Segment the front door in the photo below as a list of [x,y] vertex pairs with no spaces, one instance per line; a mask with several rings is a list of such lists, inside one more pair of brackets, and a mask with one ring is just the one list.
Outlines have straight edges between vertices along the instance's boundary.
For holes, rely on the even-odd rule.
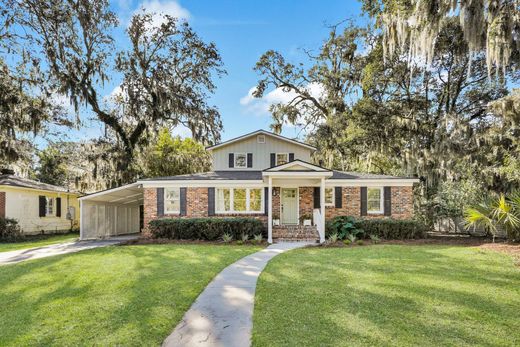
[[281,188],[281,216],[282,224],[298,224],[298,199],[297,188]]

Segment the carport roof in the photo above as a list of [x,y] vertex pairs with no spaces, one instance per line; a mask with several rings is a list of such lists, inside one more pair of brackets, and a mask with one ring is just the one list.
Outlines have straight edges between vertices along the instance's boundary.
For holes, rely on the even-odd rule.
[[102,191],[83,196],[78,200],[84,201],[86,200],[91,201],[104,202],[122,204],[126,204],[134,202],[138,202],[143,200],[143,190],[141,185],[138,182],[134,183],[115,188],[109,189]]

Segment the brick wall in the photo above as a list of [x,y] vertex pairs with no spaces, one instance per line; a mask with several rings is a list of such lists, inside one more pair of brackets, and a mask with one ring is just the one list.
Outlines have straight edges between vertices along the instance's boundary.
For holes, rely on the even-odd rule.
[[[332,206],[326,206],[326,219],[344,215],[356,216],[360,216],[360,187],[342,187],[342,208],[336,208]],[[402,219],[411,217],[413,213],[413,191],[412,187],[392,187],[392,218]],[[208,217],[208,192],[207,188],[187,188],[187,218],[192,217]],[[144,188],[144,224],[146,229],[149,222],[157,217],[157,199],[156,188]],[[299,192],[299,202],[300,216],[306,214],[313,215],[313,187],[300,187]],[[273,211],[273,218],[280,217],[280,187],[273,187],[274,194],[272,199]],[[217,214],[216,217],[251,217],[258,218],[267,224],[267,216],[256,214]],[[369,215],[368,218],[377,218],[382,217],[382,215]],[[2,196],[0,192],[0,215],[2,204]],[[178,215],[165,215],[165,217],[178,217]]]
[[208,217],[208,188],[203,188],[187,188],[186,198],[187,208],[187,216],[192,217]]
[[392,217],[399,219],[404,219],[412,217],[413,213],[413,187],[391,187],[392,199]]
[[[342,208],[336,208],[333,206],[326,206],[326,218],[329,219],[339,216],[360,216],[360,187],[342,187]],[[392,187],[392,218],[403,219],[412,217],[413,213],[413,187]],[[299,191],[300,211],[300,215],[307,214],[313,215],[313,187],[300,187]],[[368,218],[379,218],[384,215],[369,215]]]
[[4,192],[0,192],[0,217],[6,217],[6,193]]
[[144,200],[143,204],[144,208],[144,229],[146,230],[148,229],[148,225],[150,221],[157,218],[157,192],[156,188],[144,188]]

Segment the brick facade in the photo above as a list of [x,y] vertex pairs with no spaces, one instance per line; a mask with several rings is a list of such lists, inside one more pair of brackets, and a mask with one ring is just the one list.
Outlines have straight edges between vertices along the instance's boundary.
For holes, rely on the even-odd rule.
[[0,218],[5,218],[6,214],[6,193],[4,192],[0,192]]
[[[326,206],[326,218],[329,219],[338,216],[346,215],[355,216],[360,216],[360,187],[342,187],[342,208],[337,208],[330,206]],[[412,217],[413,213],[413,187],[391,187],[392,197],[392,218],[403,219]],[[208,188],[203,188],[187,188],[186,200],[187,208],[187,218],[194,217],[208,217]],[[156,188],[144,188],[144,223],[145,229],[150,221],[157,218],[157,197]],[[307,215],[312,216],[314,207],[313,194],[313,187],[299,187],[299,209],[300,216]],[[273,212],[273,218],[280,218],[280,187],[273,187],[273,196],[272,200]],[[267,224],[267,216],[256,214],[218,214],[214,217],[251,217],[258,218]],[[384,216],[382,215],[369,215],[370,218],[379,218]],[[0,214],[2,205],[2,196],[0,192]],[[180,217],[177,215],[166,215],[163,217]]]

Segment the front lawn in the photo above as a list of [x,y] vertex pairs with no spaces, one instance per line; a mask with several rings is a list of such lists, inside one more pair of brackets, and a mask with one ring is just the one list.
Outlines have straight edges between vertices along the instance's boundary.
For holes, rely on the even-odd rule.
[[71,242],[77,240],[80,234],[74,233],[68,233],[66,234],[49,235],[35,236],[27,236],[25,240],[19,242],[7,243],[0,243],[0,252],[3,252],[40,247],[48,245],[60,243]]
[[73,346],[78,345],[127,346],[158,346],[171,332],[194,300],[215,275],[228,265],[261,248],[250,246],[189,245],[148,245],[144,246],[115,246],[107,247],[0,267],[0,305],[2,312],[0,316],[0,346]]
[[467,247],[445,246],[376,245],[364,247],[342,248],[308,248],[291,251],[274,258],[260,276],[256,294],[253,333],[253,346],[404,346],[520,346],[520,331],[518,327],[520,316],[520,268],[516,267],[511,257],[504,254]]

